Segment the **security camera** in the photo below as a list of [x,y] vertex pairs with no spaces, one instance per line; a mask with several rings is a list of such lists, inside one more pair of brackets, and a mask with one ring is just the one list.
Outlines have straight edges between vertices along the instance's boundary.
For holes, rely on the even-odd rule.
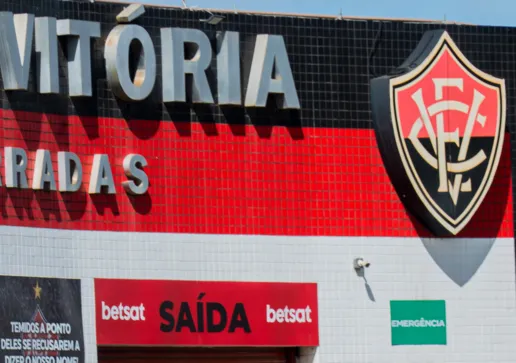
[[364,259],[360,257],[354,259],[354,268],[357,269],[368,268],[370,265],[370,263],[364,260]]

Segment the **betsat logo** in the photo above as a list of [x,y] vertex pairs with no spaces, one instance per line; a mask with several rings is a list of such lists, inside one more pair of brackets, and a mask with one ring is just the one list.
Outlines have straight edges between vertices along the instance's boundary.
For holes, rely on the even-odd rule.
[[281,308],[272,308],[268,303],[266,306],[266,315],[267,323],[312,323],[311,313],[312,311],[309,305],[304,308],[290,308],[289,306],[285,306]]
[[101,302],[102,308],[101,306],[102,316],[102,320],[123,320],[130,321],[128,320],[137,321],[145,321],[145,308],[143,304],[131,306],[129,305],[125,305],[121,303],[117,305],[110,306],[103,301]]

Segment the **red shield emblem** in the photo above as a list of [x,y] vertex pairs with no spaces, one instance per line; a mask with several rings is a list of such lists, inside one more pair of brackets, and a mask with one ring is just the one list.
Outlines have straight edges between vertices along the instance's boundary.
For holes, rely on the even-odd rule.
[[381,77],[372,81],[372,96],[373,118],[378,141],[386,168],[401,198],[409,210],[438,236],[454,235],[461,231],[470,220],[483,201],[493,181],[501,155],[505,128],[505,80],[496,78],[483,72],[470,63],[457,47],[446,31],[427,31],[416,49],[394,75]]

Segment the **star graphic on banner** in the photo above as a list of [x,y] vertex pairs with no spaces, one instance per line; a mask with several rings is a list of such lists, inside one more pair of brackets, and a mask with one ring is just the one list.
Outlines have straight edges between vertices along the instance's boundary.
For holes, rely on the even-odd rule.
[[35,298],[39,299],[41,298],[41,294],[42,288],[40,287],[38,282],[37,282],[36,286],[33,287],[35,294]]

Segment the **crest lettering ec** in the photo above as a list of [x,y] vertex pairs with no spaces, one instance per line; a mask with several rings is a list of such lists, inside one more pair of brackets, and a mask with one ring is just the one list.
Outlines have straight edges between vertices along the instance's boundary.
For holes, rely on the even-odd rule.
[[504,80],[496,78],[481,71],[471,64],[461,52],[446,31],[440,30],[425,33],[417,48],[394,74],[374,79],[371,84],[373,117],[378,142],[386,168],[398,193],[408,209],[415,215],[437,236],[456,235],[466,226],[483,201],[493,181],[500,159],[504,137],[506,101]]

